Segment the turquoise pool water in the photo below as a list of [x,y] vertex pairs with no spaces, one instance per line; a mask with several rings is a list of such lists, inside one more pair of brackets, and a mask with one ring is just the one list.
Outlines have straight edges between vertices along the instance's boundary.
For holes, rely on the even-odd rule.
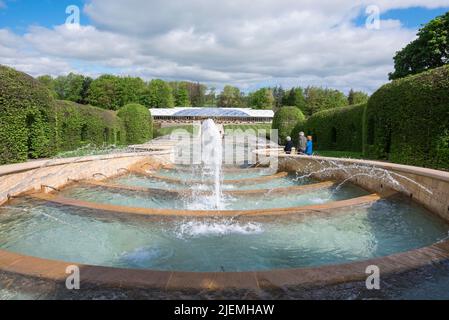
[[[160,195],[151,195],[151,193],[146,193],[111,189],[100,187],[72,187],[61,192],[60,195],[69,198],[99,203],[134,207],[157,208],[184,210],[211,210],[211,196],[199,195],[182,198],[164,197]],[[258,196],[224,196],[222,210],[248,210],[259,209],[282,208],[321,204],[363,196],[368,194],[365,190],[350,184],[348,184],[336,190],[335,188],[318,190],[300,194],[276,195],[266,194]]]
[[[173,183],[134,174],[130,174],[113,179],[110,180],[111,183],[150,188],[173,190],[192,189],[203,190],[211,186],[196,184],[189,185],[177,183]],[[269,189],[289,187],[314,183],[318,182],[312,179],[303,179],[297,180],[295,175],[293,175],[288,177],[275,179],[263,182],[250,184],[222,184],[223,190],[241,190],[264,189]],[[239,176],[243,179],[246,176]],[[237,176],[235,179],[239,179]]]
[[52,205],[25,199],[0,208],[0,248],[32,256],[105,266],[145,269],[189,271],[244,271],[307,267],[349,262],[378,257],[426,246],[447,237],[449,228],[445,223],[429,214],[422,208],[404,200],[384,200],[369,206],[347,209],[345,213],[325,218],[310,217],[298,220],[295,216],[260,221],[256,218],[249,220],[215,218],[211,219],[169,219],[151,218],[125,222],[107,218],[97,219],[86,210]]

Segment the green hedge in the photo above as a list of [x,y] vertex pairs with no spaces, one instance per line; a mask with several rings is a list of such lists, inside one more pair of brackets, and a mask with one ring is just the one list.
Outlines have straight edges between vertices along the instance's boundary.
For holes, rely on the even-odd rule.
[[368,157],[384,159],[399,163],[436,168],[449,168],[449,65],[416,75],[394,81],[380,88],[369,100],[365,117],[365,152]]
[[69,151],[79,148],[88,144],[92,144],[96,146],[111,145],[122,145],[126,143],[126,130],[123,121],[117,117],[115,111],[106,110],[90,106],[82,105],[73,102],[65,101],[57,101],[56,113],[56,121],[57,145],[59,151]]
[[0,66],[0,164],[21,162],[27,160],[28,157],[34,158],[51,156],[55,152],[52,142],[54,138],[51,128],[53,122],[52,115],[52,110],[53,106],[50,92],[36,80],[25,74],[4,66]]
[[145,107],[139,104],[129,104],[119,110],[118,115],[124,122],[127,134],[127,140],[126,140],[128,144],[140,144],[145,143],[152,139],[153,135],[153,126],[151,114],[149,110]]
[[279,138],[279,143],[284,144],[288,135],[294,138],[293,131],[299,122],[305,121],[305,117],[303,113],[299,109],[295,107],[283,107],[278,111],[277,111],[274,117],[273,121],[272,128],[278,130]]
[[88,145],[99,147],[106,145],[123,145],[127,143],[136,143],[147,142],[152,136],[152,119],[148,109],[139,105],[129,105],[122,109],[120,114],[122,118],[118,117],[116,112],[66,101],[60,101],[54,100],[47,88],[42,85],[30,76],[7,67],[0,66],[0,164],[23,162],[30,158],[36,158],[51,157],[62,151],[70,151]]
[[305,133],[314,137],[315,148],[318,150],[329,150],[348,151],[361,152],[363,148],[363,120],[366,104],[332,109],[319,112],[309,118],[303,127]]

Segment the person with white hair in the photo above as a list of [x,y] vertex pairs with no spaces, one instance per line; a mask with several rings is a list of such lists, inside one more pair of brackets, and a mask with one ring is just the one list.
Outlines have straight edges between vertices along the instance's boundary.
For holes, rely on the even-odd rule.
[[294,145],[292,141],[292,139],[289,135],[286,139],[287,142],[285,147],[284,150],[286,154],[291,154],[293,149]]
[[304,132],[300,132],[299,134],[298,147],[298,153],[301,154],[305,154],[307,147],[307,139]]

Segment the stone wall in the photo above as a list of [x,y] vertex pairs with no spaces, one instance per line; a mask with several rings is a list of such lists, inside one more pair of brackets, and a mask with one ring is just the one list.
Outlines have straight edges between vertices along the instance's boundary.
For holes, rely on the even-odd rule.
[[139,153],[124,154],[65,159],[45,160],[5,166],[0,167],[0,205],[5,203],[10,197],[14,197],[25,193],[42,190],[47,192],[53,189],[44,186],[49,186],[53,188],[59,189],[66,185],[74,180],[92,179],[94,176],[100,179],[104,179],[122,174],[136,163],[143,161],[158,165],[169,162],[171,152],[163,152]]
[[313,177],[323,180],[335,179],[340,181],[348,179],[352,182],[372,192],[376,192],[380,194],[388,194],[393,190],[401,192],[440,216],[447,221],[449,221],[449,172],[446,172],[423,168],[380,162],[361,160],[352,160],[318,157],[295,156],[279,155],[279,167],[281,171],[298,171],[304,174],[313,173]]

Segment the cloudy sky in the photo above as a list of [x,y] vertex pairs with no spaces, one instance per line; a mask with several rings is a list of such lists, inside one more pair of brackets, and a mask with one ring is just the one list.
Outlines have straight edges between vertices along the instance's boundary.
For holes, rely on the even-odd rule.
[[[246,91],[269,85],[297,86],[318,85],[341,89],[346,92],[351,88],[372,92],[388,80],[388,73],[392,71],[394,53],[413,40],[420,25],[449,10],[449,0],[219,0],[0,0],[0,64],[8,65],[36,76],[44,74],[58,75],[75,72],[96,76],[103,73],[140,76],[146,79],[155,78],[198,81],[220,88],[227,84],[234,84]],[[73,15],[65,13],[70,4],[80,8],[80,26],[73,25]],[[377,28],[375,17],[376,10],[380,11],[380,23]]]

